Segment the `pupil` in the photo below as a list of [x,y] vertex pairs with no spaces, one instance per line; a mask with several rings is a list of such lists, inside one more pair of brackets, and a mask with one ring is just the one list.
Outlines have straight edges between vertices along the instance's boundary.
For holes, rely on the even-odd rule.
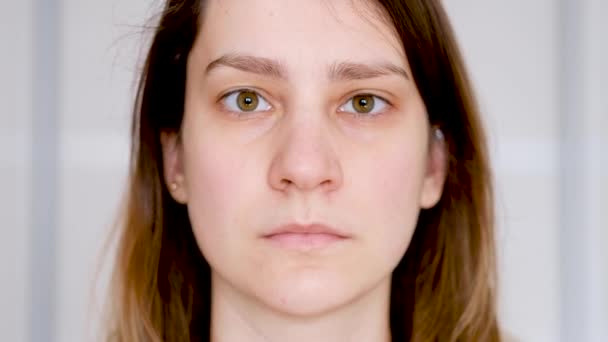
[[253,92],[249,91],[242,91],[238,96],[237,100],[237,104],[240,109],[244,111],[252,111],[256,109],[258,105],[258,100],[257,96],[258,95]]
[[372,111],[374,107],[374,100],[372,96],[368,95],[359,95],[361,96],[356,96],[353,100],[353,105],[355,110],[360,113],[368,113]]

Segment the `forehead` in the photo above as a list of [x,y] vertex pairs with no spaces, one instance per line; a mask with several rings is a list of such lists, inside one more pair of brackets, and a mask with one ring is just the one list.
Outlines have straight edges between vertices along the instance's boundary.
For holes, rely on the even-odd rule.
[[203,13],[201,30],[194,48],[211,60],[227,53],[242,53],[279,59],[287,64],[296,63],[328,63],[337,60],[349,60],[359,62],[371,61],[380,59],[401,65],[405,64],[405,54],[394,28],[379,6],[374,1],[352,0],[246,0],[210,0]]

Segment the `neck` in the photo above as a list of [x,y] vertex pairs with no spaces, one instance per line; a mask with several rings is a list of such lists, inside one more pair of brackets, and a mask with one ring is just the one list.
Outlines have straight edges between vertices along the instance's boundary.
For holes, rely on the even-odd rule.
[[390,304],[390,276],[358,298],[342,306],[312,317],[304,317],[291,315],[273,310],[259,301],[239,292],[233,287],[213,273],[212,277],[211,342],[240,342],[244,341],[259,342],[268,342],[291,341],[295,342],[324,341],[351,341],[390,342],[391,338],[389,314]]

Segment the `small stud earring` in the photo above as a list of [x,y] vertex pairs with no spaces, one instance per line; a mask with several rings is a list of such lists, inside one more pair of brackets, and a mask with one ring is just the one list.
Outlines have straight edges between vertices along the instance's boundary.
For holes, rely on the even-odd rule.
[[170,187],[172,191],[176,191],[178,189],[178,185],[177,182],[172,182],[170,186]]
[[433,134],[436,140],[442,141],[446,138],[445,137],[441,129],[437,127],[433,129]]

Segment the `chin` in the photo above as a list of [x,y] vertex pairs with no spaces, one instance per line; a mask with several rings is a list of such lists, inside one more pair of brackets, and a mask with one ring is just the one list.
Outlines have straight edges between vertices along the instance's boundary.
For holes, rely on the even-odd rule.
[[265,284],[271,285],[260,291],[265,294],[261,299],[275,311],[285,315],[301,317],[309,317],[318,316],[335,310],[352,301],[358,292],[353,282],[346,279],[339,279],[335,274],[319,274],[319,272],[312,274],[307,274],[302,271],[299,275],[283,277],[273,282]]

